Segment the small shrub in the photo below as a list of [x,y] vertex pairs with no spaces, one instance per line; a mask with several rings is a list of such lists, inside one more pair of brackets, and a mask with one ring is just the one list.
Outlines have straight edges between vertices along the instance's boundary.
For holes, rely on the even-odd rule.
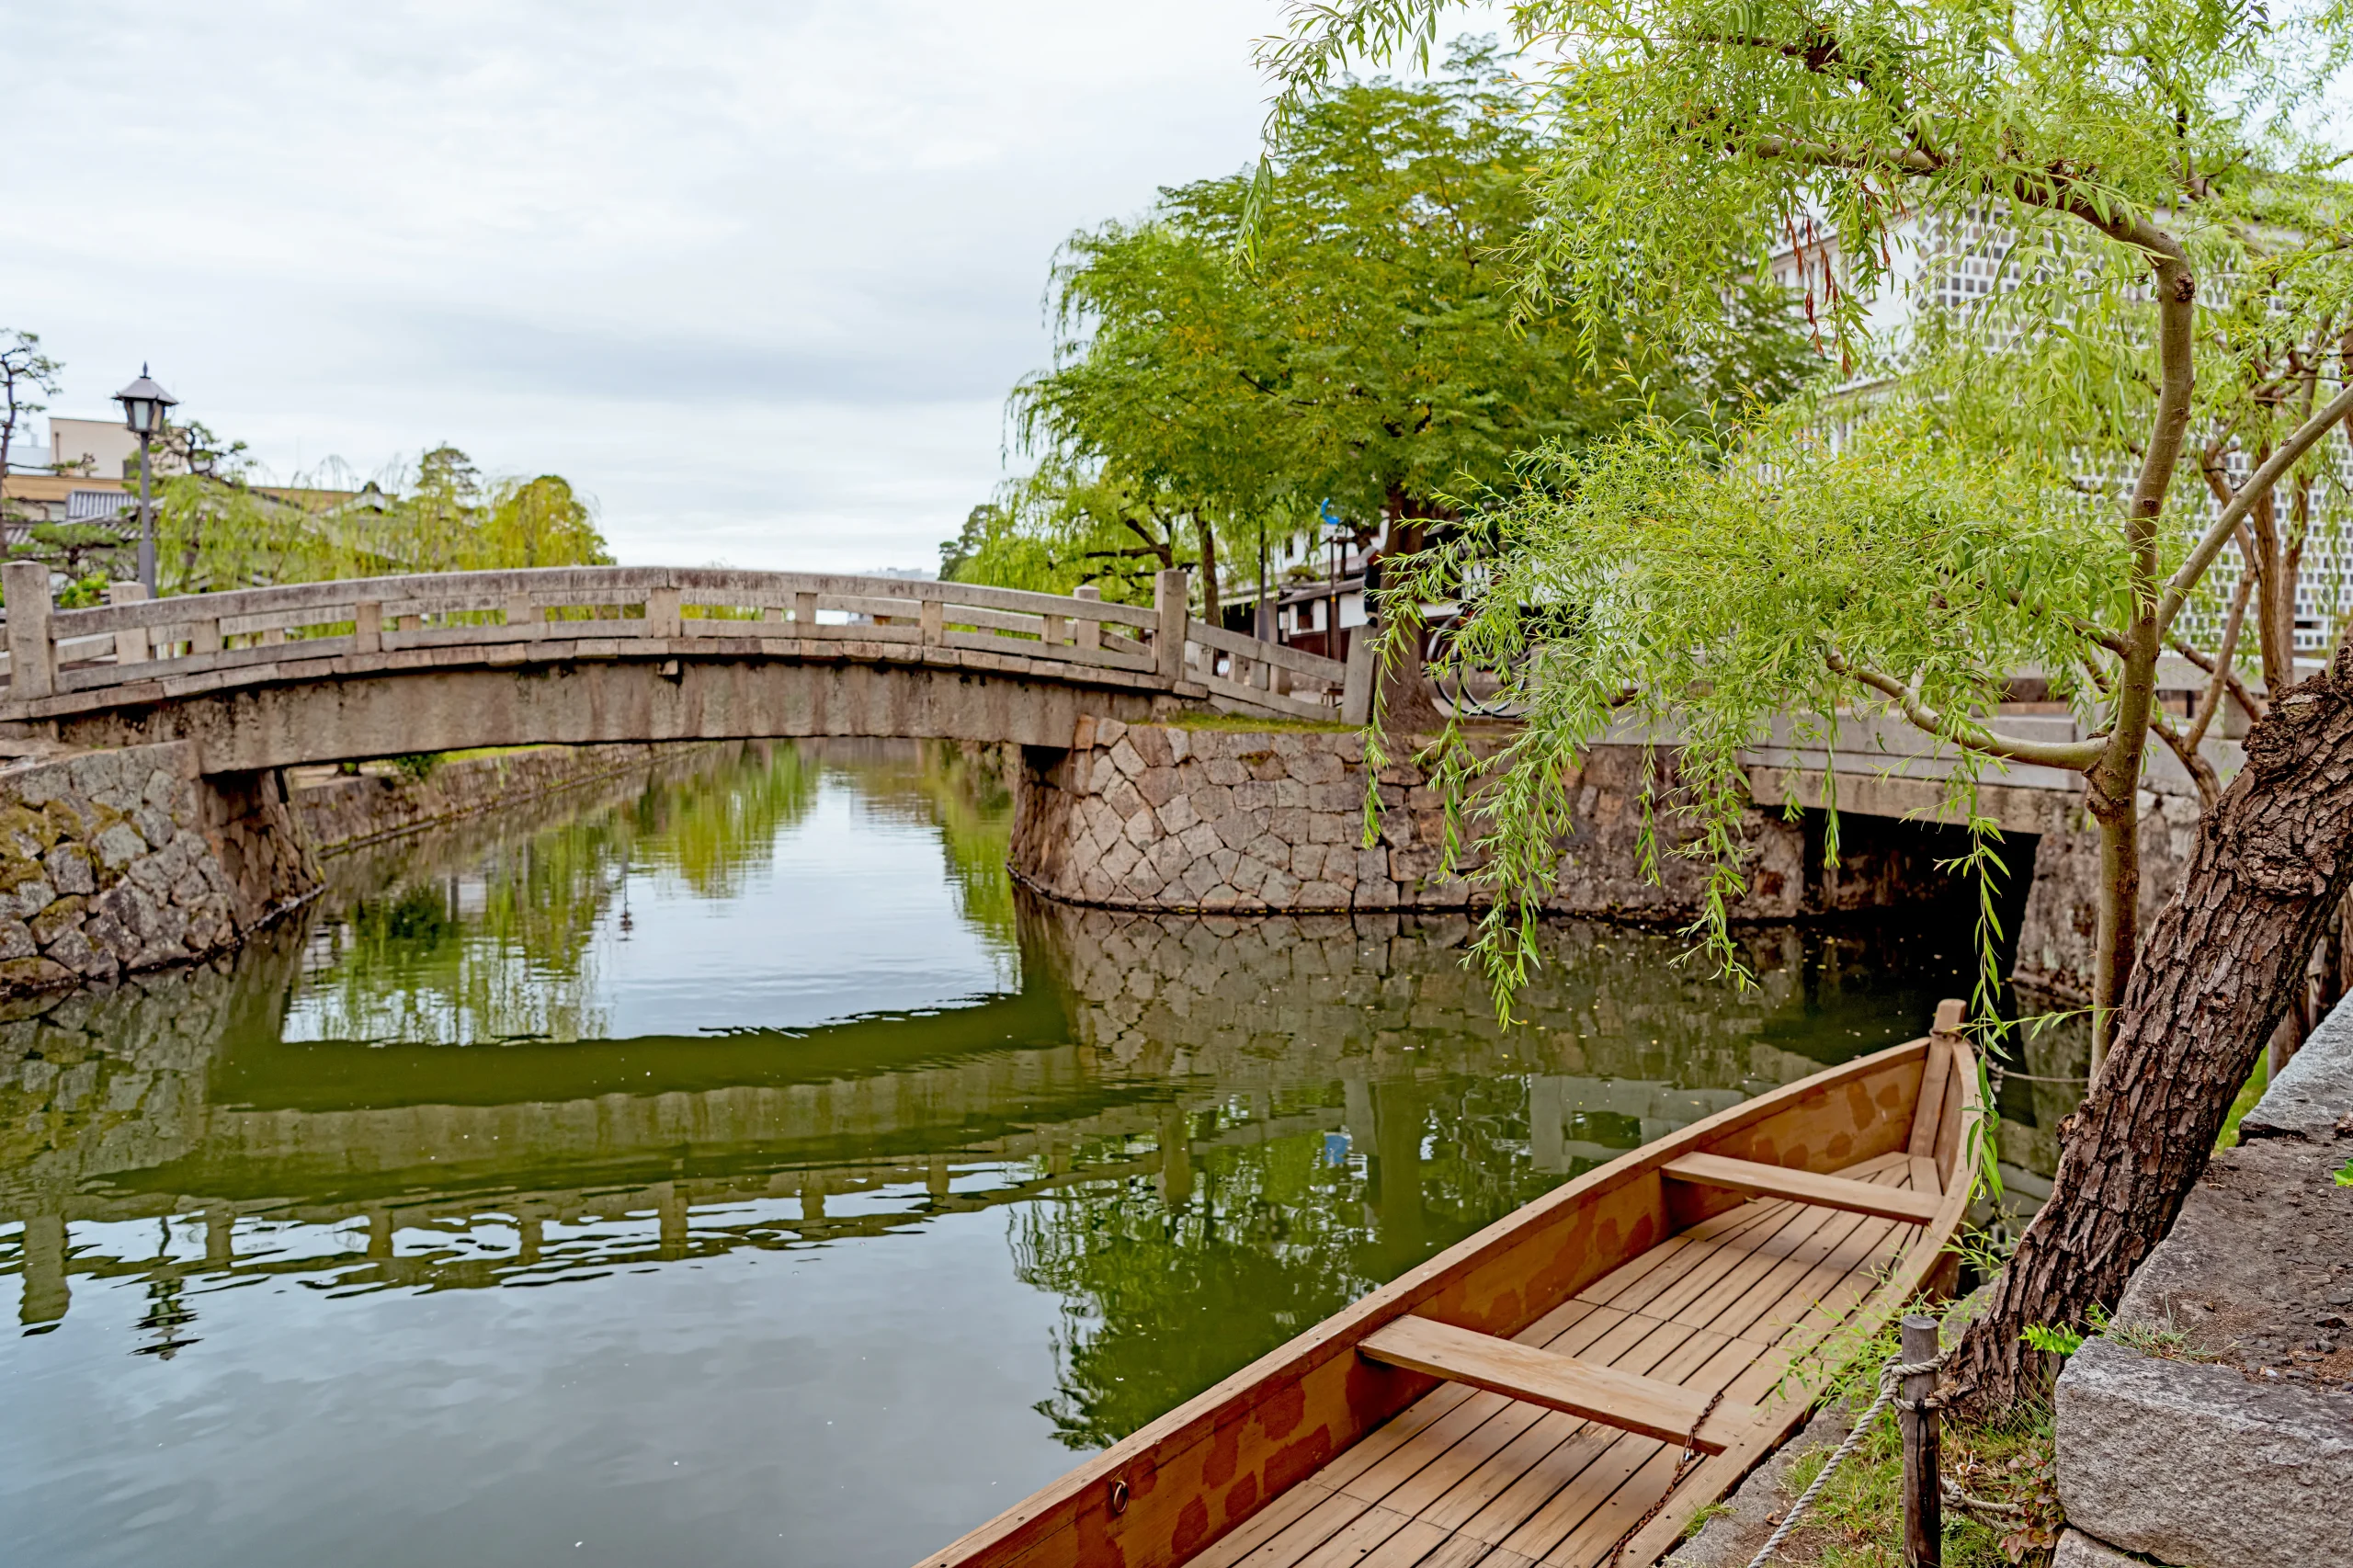
[[443,754],[426,752],[402,755],[390,759],[393,767],[404,779],[412,783],[421,783],[429,778],[443,759]]

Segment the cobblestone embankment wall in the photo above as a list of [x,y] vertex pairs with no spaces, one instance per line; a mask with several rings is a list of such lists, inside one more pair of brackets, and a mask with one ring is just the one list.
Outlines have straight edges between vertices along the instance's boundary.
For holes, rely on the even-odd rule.
[[[1444,814],[1438,796],[1417,767],[1393,764],[1378,781],[1384,810],[1378,844],[1363,846],[1365,787],[1362,735],[1354,731],[1299,728],[1251,730],[1083,721],[1069,753],[1029,753],[1011,859],[1015,872],[1044,893],[1072,902],[1114,908],[1283,913],[1470,908],[1480,901],[1463,881],[1439,877]],[[1640,845],[1643,768],[1670,765],[1636,746],[1595,746],[1574,781],[1573,824],[1547,909],[1557,914],[1658,922],[1687,922],[1700,905],[1707,876],[1700,863],[1663,852],[1658,881],[1645,874]],[[1752,809],[1744,826],[1752,847],[1737,917],[1766,921],[1935,896],[1945,881],[1927,845],[1863,827],[1849,834],[1842,869],[1824,872],[1804,821]],[[1674,848],[1672,821],[1660,823],[1661,851]]]
[[649,767],[681,747],[632,744],[543,749],[460,759],[416,779],[396,773],[327,778],[290,792],[279,774],[201,775],[195,743],[177,742],[37,759],[0,770],[0,997],[51,991],[222,953],[322,887],[317,858]]
[[45,990],[187,960],[222,949],[319,887],[317,872],[293,824],[275,775],[201,778],[193,744],[182,742],[77,755],[27,763],[0,771],[0,994]]
[[331,855],[556,791],[652,767],[665,757],[727,743],[688,743],[682,744],[620,744],[574,747],[542,747],[441,762],[420,778],[392,770],[351,776],[319,774],[301,778],[292,795],[297,816],[307,842],[317,853]]

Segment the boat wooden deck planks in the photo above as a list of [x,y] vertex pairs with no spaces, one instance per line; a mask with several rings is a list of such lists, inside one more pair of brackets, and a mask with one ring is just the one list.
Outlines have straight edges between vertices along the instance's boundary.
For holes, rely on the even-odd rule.
[[[1660,1500],[1682,1460],[1683,1446],[1461,1382],[1447,1382],[1326,1466],[1309,1506],[1275,1505],[1195,1561],[1212,1568],[1593,1568]],[[1608,1274],[1510,1341],[1486,1341],[1575,1359],[1566,1366],[1617,1373],[1634,1392],[1673,1391],[1640,1424],[1678,1426],[1717,1393],[1747,1422],[1772,1398],[1791,1354],[1825,1317],[1841,1317],[1900,1256],[1917,1226],[1886,1215],[1920,1211],[1913,1193],[1934,1182],[1934,1166],[1898,1153],[1861,1163],[1830,1178],[1839,1207],[1807,1200],[1803,1190],[1761,1196],[1699,1224]],[[1401,1322],[1370,1338],[1373,1356],[1425,1368],[1456,1356],[1485,1381],[1506,1381],[1526,1369],[1507,1353],[1483,1358],[1480,1335]],[[1891,1196],[1864,1205],[1847,1189],[1868,1183]]]

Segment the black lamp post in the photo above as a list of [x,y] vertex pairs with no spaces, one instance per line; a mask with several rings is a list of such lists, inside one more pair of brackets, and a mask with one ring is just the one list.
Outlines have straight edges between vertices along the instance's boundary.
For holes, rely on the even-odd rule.
[[151,379],[143,363],[141,377],[113,396],[122,405],[127,427],[138,437],[140,449],[140,520],[139,576],[150,597],[157,592],[156,546],[152,506],[150,501],[151,442],[164,430],[167,410],[179,402]]

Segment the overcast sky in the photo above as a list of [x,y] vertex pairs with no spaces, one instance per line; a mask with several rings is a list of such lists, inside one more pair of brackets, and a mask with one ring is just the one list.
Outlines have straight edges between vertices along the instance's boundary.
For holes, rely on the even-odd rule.
[[10,220],[0,245],[0,324],[37,330],[67,369],[53,413],[112,416],[107,397],[148,360],[190,416],[244,440],[277,478],[335,457],[365,475],[448,440],[493,472],[563,472],[595,499],[622,562],[847,569],[925,566],[1000,475],[1004,392],[1045,357],[1041,290],[1055,247],[1074,228],[1143,210],[1157,186],[1236,170],[1255,155],[1266,94],[1249,47],[1279,20],[1274,0],[859,0],[856,3],[320,3],[211,0],[199,6],[8,0],[0,16],[19,139],[0,166]]

